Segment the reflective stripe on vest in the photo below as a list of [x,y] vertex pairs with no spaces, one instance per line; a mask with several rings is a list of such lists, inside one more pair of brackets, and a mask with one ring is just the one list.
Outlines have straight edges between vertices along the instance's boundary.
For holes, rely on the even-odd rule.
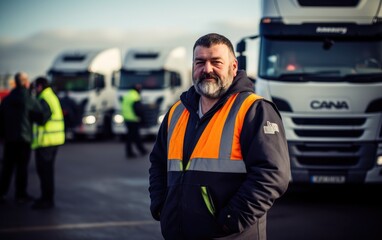
[[[207,125],[200,137],[192,153],[185,170],[207,171],[214,172],[245,173],[246,169],[241,152],[240,141],[240,135],[245,116],[248,110],[256,100],[262,98],[254,94],[245,93],[243,94],[235,94],[231,96],[223,107],[216,112]],[[179,100],[170,110],[169,114],[168,123],[168,171],[183,171],[184,167],[182,163],[183,156],[184,138],[189,116],[189,112]]]
[[56,146],[64,144],[65,140],[65,135],[64,122],[63,115],[60,103],[57,97],[51,88],[47,88],[39,95],[39,99],[44,99],[49,106],[52,114],[50,118],[45,125],[41,126],[34,125],[34,137],[33,141],[32,148],[45,147],[52,146]]

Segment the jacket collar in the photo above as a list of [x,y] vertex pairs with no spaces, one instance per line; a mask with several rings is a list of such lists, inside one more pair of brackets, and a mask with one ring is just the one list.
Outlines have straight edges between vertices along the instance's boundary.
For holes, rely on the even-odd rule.
[[[210,110],[210,111],[205,114],[213,113],[219,109],[227,100],[232,94],[243,92],[254,92],[253,83],[247,76],[245,70],[239,70],[232,84],[228,90],[218,101]],[[192,113],[197,114],[200,96],[195,90],[194,85],[187,91],[182,93],[180,97],[181,101],[191,114]]]

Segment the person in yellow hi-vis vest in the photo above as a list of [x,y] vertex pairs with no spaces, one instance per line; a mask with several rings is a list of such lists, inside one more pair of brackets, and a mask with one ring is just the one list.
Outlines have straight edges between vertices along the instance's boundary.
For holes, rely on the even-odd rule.
[[32,149],[35,149],[35,157],[37,174],[40,180],[41,194],[40,198],[36,200],[32,206],[35,209],[45,209],[54,207],[54,196],[55,192],[54,179],[54,164],[58,149],[58,146],[63,145],[65,141],[65,134],[63,112],[58,98],[49,85],[47,79],[44,77],[38,77],[35,81],[35,90],[38,98],[46,111],[44,118],[44,124],[40,125],[35,125],[33,131],[33,138]]
[[213,33],[201,37],[194,43],[192,73],[194,85],[180,96],[180,100],[170,108],[161,125],[156,142],[150,155],[150,170],[149,189],[151,201],[150,209],[153,217],[160,222],[163,237],[167,240],[215,239],[266,240],[266,223],[267,213],[274,203],[287,189],[290,178],[290,165],[287,142],[281,116],[273,103],[255,94],[253,84],[248,78],[244,70],[238,70],[238,64],[232,44],[226,37]]
[[140,93],[142,86],[137,83],[133,88],[129,89],[123,97],[122,104],[122,115],[123,115],[127,131],[126,140],[126,144],[125,148],[127,158],[132,158],[137,157],[133,151],[132,146],[134,143],[142,155],[146,155],[147,151],[144,146],[140,133],[141,124],[143,119],[143,106],[141,102],[141,98]]

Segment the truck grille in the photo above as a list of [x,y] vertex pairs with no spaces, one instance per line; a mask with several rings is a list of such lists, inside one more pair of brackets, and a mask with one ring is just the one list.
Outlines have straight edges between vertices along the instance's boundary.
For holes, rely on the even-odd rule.
[[298,135],[300,137],[331,137],[350,138],[359,137],[363,134],[363,130],[295,130],[296,135]]
[[320,125],[320,126],[324,125],[341,126],[358,125],[358,126],[362,125],[366,122],[366,118],[303,118],[295,117],[292,119],[295,124],[300,125]]
[[334,143],[330,144],[326,143],[299,143],[292,146],[295,150],[296,155],[296,159],[300,164],[310,166],[316,165],[343,166],[349,166],[356,165],[358,161],[357,153],[360,151],[361,145],[354,145],[350,143]]
[[[331,138],[357,138],[361,137],[364,131],[361,127],[366,122],[366,118],[301,118],[297,117],[292,119],[293,123],[294,123],[298,126],[294,131],[297,136],[302,137],[308,137]],[[317,129],[318,126],[321,129]]]
[[326,158],[320,157],[298,157],[297,160],[299,163],[304,165],[311,166],[317,165],[322,166],[324,165],[329,166],[353,166],[357,164],[358,162],[358,158],[356,157],[324,157]]
[[374,163],[376,149],[376,145],[371,143],[364,143],[336,142],[288,142],[291,161],[295,163],[295,167],[299,167],[303,166],[314,169],[323,168],[341,168],[345,167],[352,168],[370,168]]
[[295,147],[296,147],[298,151],[307,153],[308,152],[339,152],[355,154],[359,151],[360,147],[359,145],[345,144],[335,144],[331,145],[325,144],[296,144]]

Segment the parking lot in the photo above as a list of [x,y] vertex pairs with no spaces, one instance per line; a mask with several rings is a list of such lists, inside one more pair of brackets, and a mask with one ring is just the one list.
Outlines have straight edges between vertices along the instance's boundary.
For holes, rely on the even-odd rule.
[[[124,156],[124,143],[116,139],[107,141],[92,141],[70,142],[60,148],[56,164],[56,205],[55,209],[35,211],[30,208],[30,204],[18,205],[13,200],[13,191],[9,192],[6,204],[0,205],[0,239],[9,240],[48,240],[52,239],[63,240],[90,240],[125,239],[140,240],[161,239],[159,223],[153,220],[149,211],[148,178],[148,169],[149,165],[148,156],[128,160]],[[341,239],[380,239],[380,219],[382,212],[382,198],[378,192],[381,188],[377,186],[369,187],[346,187],[342,186],[322,187],[292,186],[284,196],[275,203],[268,216],[268,239],[272,240]],[[39,193],[38,182],[33,159],[30,166],[29,187],[30,193],[37,197]],[[153,142],[147,141],[146,146],[151,149]]]

